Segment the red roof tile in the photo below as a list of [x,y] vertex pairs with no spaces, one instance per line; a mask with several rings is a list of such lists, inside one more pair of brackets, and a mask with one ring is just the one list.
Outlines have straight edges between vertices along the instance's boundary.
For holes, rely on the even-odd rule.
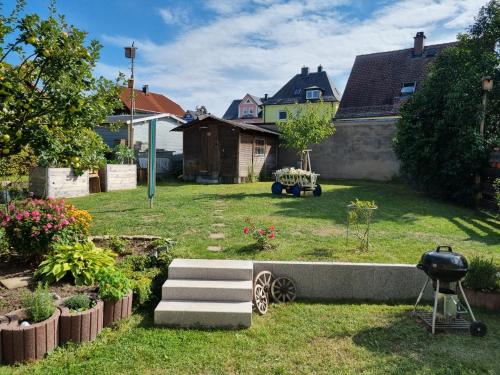
[[[179,105],[164,95],[150,92],[146,94],[141,90],[135,89],[135,108],[136,112],[168,113],[176,115],[180,117],[184,116],[185,112]],[[130,112],[130,88],[124,88],[120,96],[123,103]]]

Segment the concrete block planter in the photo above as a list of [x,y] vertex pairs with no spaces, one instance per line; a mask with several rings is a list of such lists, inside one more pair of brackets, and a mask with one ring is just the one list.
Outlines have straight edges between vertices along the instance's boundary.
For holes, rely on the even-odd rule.
[[103,326],[104,304],[102,301],[97,301],[95,306],[92,308],[82,312],[71,313],[69,309],[63,306],[58,307],[61,311],[61,315],[59,319],[59,340],[61,345],[69,341],[76,343],[79,343],[93,341],[102,330]]
[[133,295],[131,291],[129,294],[118,300],[104,300],[104,309],[103,326],[107,327],[111,325],[115,322],[130,317],[132,313],[132,309]]
[[2,359],[4,363],[11,364],[18,362],[40,359],[53,350],[58,346],[59,339],[58,328],[60,310],[56,309],[53,315],[47,320],[24,327],[19,326],[21,322],[26,316],[25,310],[22,309],[11,312],[6,316],[11,320],[7,325],[2,327],[1,332]]
[[108,164],[104,168],[99,169],[99,174],[101,181],[101,189],[106,192],[119,190],[134,189],[137,187],[137,168],[136,164]]
[[500,312],[500,291],[491,292],[487,292],[477,291],[470,289],[464,289],[465,293],[469,302],[472,306],[487,309],[485,310]]
[[10,320],[7,316],[3,315],[0,315],[0,363],[2,363],[2,347],[1,332],[2,328],[3,328],[9,324]]
[[35,167],[30,170],[29,177],[29,190],[35,194],[35,196],[44,198],[51,197],[56,198],[85,196],[89,195],[89,175],[87,171],[79,176],[75,175],[71,168],[55,168]]

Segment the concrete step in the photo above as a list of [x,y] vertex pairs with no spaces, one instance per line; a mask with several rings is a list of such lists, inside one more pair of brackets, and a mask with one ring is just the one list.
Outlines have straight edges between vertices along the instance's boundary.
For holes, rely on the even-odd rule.
[[185,300],[208,301],[225,301],[246,302],[252,300],[252,280],[237,281],[227,280],[202,280],[180,279],[169,279],[162,285],[162,300]]
[[193,327],[216,328],[247,328],[251,326],[252,314],[252,302],[221,302],[199,301],[161,301],[154,311],[154,321],[155,325],[161,325],[173,327]]
[[253,276],[253,261],[233,260],[215,260],[193,259],[174,259],[169,267],[169,278],[174,279],[186,279],[209,280],[231,280],[235,281],[246,280],[252,280]]

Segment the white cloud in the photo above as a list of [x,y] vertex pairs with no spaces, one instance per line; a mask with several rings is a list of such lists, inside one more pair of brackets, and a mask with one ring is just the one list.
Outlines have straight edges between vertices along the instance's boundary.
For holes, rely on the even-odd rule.
[[[212,0],[205,5],[220,15],[209,23],[198,27],[191,27],[172,41],[154,43],[148,40],[137,41],[139,58],[137,69],[138,82],[150,84],[152,89],[166,94],[187,109],[203,104],[213,113],[221,116],[233,98],[241,98],[247,91],[255,95],[273,94],[305,65],[314,69],[321,64],[342,92],[356,55],[411,47],[416,31],[426,31],[428,44],[455,40],[456,33],[472,22],[475,15],[485,0],[404,0],[389,4],[383,3],[370,17],[348,17],[337,7],[347,2],[322,0],[306,1],[295,0],[290,2],[256,0],[246,1]],[[111,44],[123,46],[131,42],[133,38],[105,36],[104,41]],[[164,14],[160,13],[165,23],[174,22],[177,16],[169,10]]]
[[177,7],[173,8],[162,8],[158,10],[158,12],[165,24],[170,25],[185,25],[189,20],[189,15],[187,9],[184,9]]

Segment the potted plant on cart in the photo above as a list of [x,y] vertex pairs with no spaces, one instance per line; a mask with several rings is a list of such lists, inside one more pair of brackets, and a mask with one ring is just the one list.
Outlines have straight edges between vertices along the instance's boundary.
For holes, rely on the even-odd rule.
[[110,267],[103,270],[98,277],[99,281],[99,290],[98,295],[104,302],[104,309],[103,326],[107,327],[113,324],[115,322],[130,317],[132,313],[132,309],[133,295],[130,280],[120,271],[112,267]]
[[465,291],[468,299],[473,306],[481,307],[493,311],[500,311],[500,269],[490,258],[490,260],[478,257],[473,257],[470,263],[468,272],[464,281]]

